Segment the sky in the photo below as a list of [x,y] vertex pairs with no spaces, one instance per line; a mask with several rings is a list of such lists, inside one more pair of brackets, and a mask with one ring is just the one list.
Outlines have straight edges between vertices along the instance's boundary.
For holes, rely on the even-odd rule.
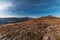
[[0,0],[0,17],[39,17],[44,16],[51,15],[55,16],[60,17],[60,0]]

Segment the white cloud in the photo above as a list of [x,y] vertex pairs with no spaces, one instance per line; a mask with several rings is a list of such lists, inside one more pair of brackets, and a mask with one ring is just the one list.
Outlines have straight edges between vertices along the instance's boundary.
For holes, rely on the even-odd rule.
[[7,8],[11,6],[12,4],[9,2],[0,2],[0,11],[7,10]]
[[10,14],[4,11],[8,10],[9,7],[13,5],[12,4],[11,2],[4,2],[0,1],[0,17],[8,17],[9,15],[7,14]]

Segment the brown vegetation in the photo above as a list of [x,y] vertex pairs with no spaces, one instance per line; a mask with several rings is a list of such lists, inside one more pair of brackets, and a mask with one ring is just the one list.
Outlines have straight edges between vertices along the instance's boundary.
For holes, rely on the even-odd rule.
[[3,39],[6,40],[4,39],[9,40],[60,40],[60,18],[55,17],[51,16],[45,16],[47,17],[36,18],[23,22],[19,23],[9,24],[1,25],[0,28],[0,35],[3,37],[0,37],[1,40]]

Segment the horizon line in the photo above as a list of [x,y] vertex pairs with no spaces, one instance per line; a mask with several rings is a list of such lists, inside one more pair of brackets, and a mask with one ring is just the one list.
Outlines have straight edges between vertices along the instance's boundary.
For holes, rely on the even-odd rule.
[[0,18],[16,18],[27,17],[34,18],[38,18],[42,17],[51,16],[60,18],[60,16],[48,15],[43,16],[36,17],[30,16],[0,16]]

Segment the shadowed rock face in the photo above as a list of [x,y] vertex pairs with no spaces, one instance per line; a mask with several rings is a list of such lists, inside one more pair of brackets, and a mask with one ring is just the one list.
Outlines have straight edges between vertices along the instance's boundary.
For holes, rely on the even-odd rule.
[[[59,25],[60,21],[60,18],[53,17],[49,16],[51,17],[46,16],[48,17],[37,18],[35,19],[36,18],[23,22],[19,23],[9,24],[1,25],[0,28],[0,40],[60,40],[60,23]],[[49,18],[50,18],[50,19],[49,20]]]

